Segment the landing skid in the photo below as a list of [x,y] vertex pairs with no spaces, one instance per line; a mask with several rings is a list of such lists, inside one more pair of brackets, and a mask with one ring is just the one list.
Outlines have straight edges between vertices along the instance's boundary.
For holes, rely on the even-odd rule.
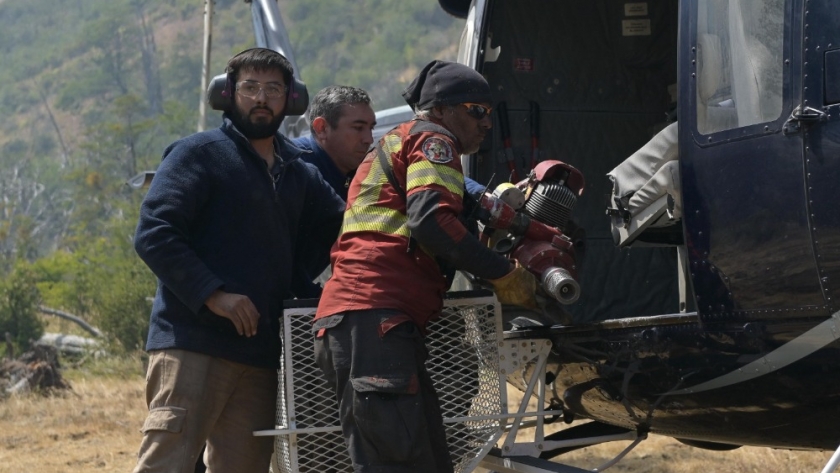
[[829,460],[825,467],[821,471],[821,473],[833,473],[837,468],[840,464],[840,446],[838,448]]
[[591,470],[586,470],[575,467],[568,466],[537,458],[520,456],[506,457],[503,456],[501,450],[493,448],[485,458],[480,461],[479,468],[475,470],[478,473],[584,473],[582,472],[590,473]]
[[[440,399],[451,454],[456,473],[480,472],[517,473],[573,473],[587,471],[602,471],[618,461],[645,437],[630,431],[600,435],[573,436],[559,441],[545,435],[545,424],[563,416],[563,409],[546,410],[545,366],[553,344],[547,339],[505,339],[502,327],[500,306],[491,292],[454,293],[446,301],[442,317],[431,326],[427,343],[430,355],[427,367],[434,382]],[[284,352],[278,377],[277,419],[275,429],[253,432],[257,436],[275,436],[275,457],[271,465],[273,473],[324,473],[352,471],[340,428],[335,400],[314,361],[314,346],[310,329],[315,307],[310,306],[287,308],[284,314],[283,340]],[[594,470],[586,470],[553,462],[543,457],[580,447],[616,440],[634,441],[618,457]],[[521,402],[514,410],[508,408],[507,377],[515,373],[527,373],[527,382]],[[533,438],[525,440],[521,429],[534,427]],[[529,409],[529,400],[536,400],[537,409]]]

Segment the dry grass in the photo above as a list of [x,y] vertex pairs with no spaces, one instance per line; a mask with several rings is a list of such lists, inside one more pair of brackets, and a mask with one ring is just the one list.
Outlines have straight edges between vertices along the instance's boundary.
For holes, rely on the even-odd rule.
[[137,367],[131,376],[117,376],[107,373],[108,367],[95,372],[71,372],[67,374],[74,389],[51,396],[31,394],[0,400],[0,473],[28,473],[129,472],[133,468],[140,439],[139,429],[145,417],[143,387],[144,383]]
[[[719,473],[819,473],[831,456],[831,452],[798,452],[755,447],[746,447],[726,452],[716,452],[689,447],[670,438],[654,435],[645,440],[616,465],[606,471],[616,473]],[[613,444],[595,446],[569,453],[561,458],[563,463],[585,469],[593,469],[605,463],[613,458],[628,446],[630,442],[614,442]]]
[[[139,361],[128,360],[123,362],[88,365],[82,370],[71,370],[66,374],[74,388],[71,392],[51,397],[29,395],[0,400],[0,473],[29,473],[128,472],[132,470],[140,438],[139,429],[145,417],[142,374]],[[727,452],[711,452],[689,447],[664,437],[652,436],[641,444],[616,466],[608,470],[612,472],[701,473],[718,472],[819,473],[832,452],[796,452],[749,447]],[[565,463],[584,468],[597,467],[620,452],[629,442],[617,442],[611,445],[597,446],[574,452],[564,457]]]

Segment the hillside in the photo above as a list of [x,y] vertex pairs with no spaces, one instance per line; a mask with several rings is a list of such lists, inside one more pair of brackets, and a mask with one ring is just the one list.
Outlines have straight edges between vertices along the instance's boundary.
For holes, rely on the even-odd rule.
[[[131,249],[131,238],[142,193],[125,185],[127,179],[141,171],[155,168],[165,145],[196,130],[198,124],[205,2],[197,0],[34,0],[18,2],[0,1],[0,49],[4,61],[0,73],[0,107],[6,114],[0,125],[0,295],[34,285],[38,288],[33,300],[91,318],[106,330],[126,332],[126,339],[141,341],[148,312],[147,296],[154,291],[154,280]],[[324,86],[336,83],[359,86],[369,91],[378,109],[402,104],[399,92],[422,65],[434,58],[454,59],[463,21],[448,16],[434,0],[403,2],[396,0],[314,0],[302,1],[280,0],[279,5],[295,51],[297,63],[312,95]],[[249,3],[238,0],[215,0],[211,71],[219,75],[231,55],[254,44]],[[15,310],[0,303],[0,329]],[[208,127],[219,123],[218,111],[207,117]]]
[[[172,2],[79,0],[35,0],[28,2],[0,2],[0,46],[5,67],[0,71],[0,104],[4,110],[14,112],[14,119],[0,125],[0,144],[31,139],[42,152],[59,146],[57,133],[48,116],[53,113],[70,152],[85,127],[92,126],[116,97],[130,93],[142,95],[149,106],[160,111],[158,100],[173,101],[198,109],[204,2],[193,0],[176,0]],[[292,41],[303,78],[313,92],[328,84],[345,83],[369,89],[378,106],[383,108],[402,104],[398,94],[420,65],[434,58],[454,59],[462,21],[446,15],[433,0],[427,0],[411,5],[391,0],[365,0],[357,2],[326,0],[299,2],[280,0],[279,4]],[[233,0],[216,0],[212,49],[212,70],[221,73],[227,58],[233,53],[253,44],[249,4]]]
[[[55,195],[62,182],[51,168],[58,167],[67,178],[70,170],[93,166],[102,177],[126,178],[139,169],[154,166],[163,147],[176,137],[192,132],[197,125],[202,59],[204,2],[195,0],[156,2],[148,0],[34,0],[27,2],[0,2],[0,45],[4,67],[0,69],[0,106],[8,118],[0,123],[0,193],[3,199],[3,216],[10,220],[25,207],[28,216],[38,218],[46,195]],[[393,0],[366,0],[355,2],[324,0],[302,2],[280,0],[280,4],[302,75],[312,94],[324,86],[338,83],[359,86],[369,91],[378,109],[402,104],[399,94],[418,68],[432,58],[454,59],[462,21],[448,16],[434,0],[406,3]],[[211,70],[221,74],[230,55],[254,44],[249,4],[234,0],[215,1]],[[38,253],[61,244],[53,237],[36,245]],[[67,225],[64,217],[52,212],[53,222],[45,225]],[[213,112],[207,123],[218,123],[218,114]],[[0,248],[7,250],[12,243],[7,240]],[[0,241],[10,237],[0,230]],[[15,187],[18,195],[7,195]],[[44,189],[26,191],[33,186]]]

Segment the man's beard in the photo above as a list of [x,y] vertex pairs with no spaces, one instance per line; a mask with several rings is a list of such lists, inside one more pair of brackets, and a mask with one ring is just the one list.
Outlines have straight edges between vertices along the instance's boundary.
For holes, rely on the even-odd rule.
[[250,139],[263,139],[273,137],[277,132],[284,118],[282,114],[273,117],[270,121],[255,123],[249,117],[250,111],[243,113],[240,109],[236,109],[231,115],[231,120],[238,130],[246,137]]

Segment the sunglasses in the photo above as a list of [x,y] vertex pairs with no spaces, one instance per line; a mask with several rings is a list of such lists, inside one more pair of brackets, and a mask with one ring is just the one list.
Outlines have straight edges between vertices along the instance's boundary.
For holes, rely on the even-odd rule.
[[463,103],[459,104],[466,107],[468,115],[478,120],[480,120],[487,116],[489,116],[492,110],[492,107],[488,107],[480,104],[470,103]]

